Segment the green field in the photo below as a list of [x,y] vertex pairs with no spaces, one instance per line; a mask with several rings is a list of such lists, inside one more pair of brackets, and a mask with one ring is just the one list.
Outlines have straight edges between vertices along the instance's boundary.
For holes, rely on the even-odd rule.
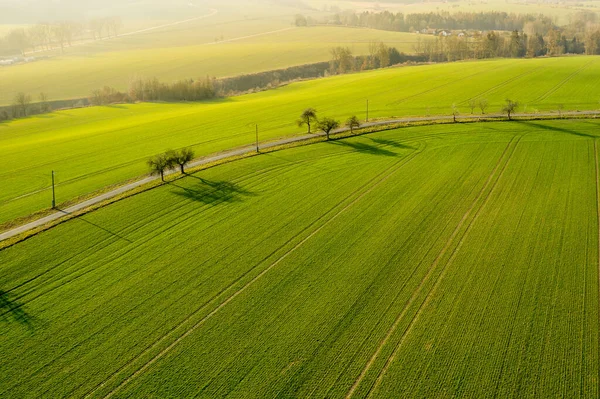
[[261,140],[303,133],[294,123],[301,111],[308,106],[316,107],[320,116],[331,116],[344,120],[353,113],[364,119],[366,98],[370,100],[370,117],[449,114],[453,103],[457,103],[462,113],[470,113],[467,104],[469,98],[486,97],[490,103],[489,112],[497,112],[506,97],[522,102],[521,111],[554,110],[562,103],[566,110],[599,108],[600,93],[599,57],[571,57],[567,58],[470,62],[390,69],[335,77],[293,84],[271,91],[201,103],[120,105],[66,111],[0,124],[0,178],[3,184],[0,194],[0,223],[48,207],[51,201],[50,178],[52,169],[57,173],[57,197],[58,203],[146,173],[146,159],[170,148],[193,146],[199,156],[251,143],[254,139],[254,124],[258,123]]
[[329,397],[334,398],[446,397],[595,398],[599,396],[598,142],[600,121],[562,121],[546,122],[505,122],[412,127],[266,154],[209,169],[124,200],[65,223],[0,252],[0,397],[166,397],[237,398]]
[[[259,22],[253,22],[243,30],[250,35],[271,32],[267,34],[228,42],[215,43],[212,39],[207,42],[200,41],[201,44],[158,48],[129,49],[132,44],[123,44],[124,48],[119,48],[116,43],[110,43],[111,51],[103,51],[104,47],[93,53],[85,53],[76,48],[74,53],[20,65],[0,68],[0,105],[11,104],[17,92],[29,93],[35,97],[41,92],[46,92],[51,100],[88,97],[94,89],[108,85],[127,92],[130,81],[136,78],[150,78],[155,77],[167,82],[191,78],[224,77],[264,71],[329,60],[331,47],[340,46],[349,46],[357,56],[367,54],[369,41],[380,40],[405,52],[412,52],[417,36],[409,33],[389,32],[367,29],[326,27],[304,28],[293,28],[288,24],[271,26],[273,30],[257,29]],[[135,43],[138,39],[133,36],[122,41]],[[101,43],[94,47],[108,45]]]

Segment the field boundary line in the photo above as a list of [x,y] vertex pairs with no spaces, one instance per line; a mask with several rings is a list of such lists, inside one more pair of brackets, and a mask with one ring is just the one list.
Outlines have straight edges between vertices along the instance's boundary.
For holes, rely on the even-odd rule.
[[[479,218],[483,209],[485,208],[491,197],[498,183],[503,176],[514,153],[519,143],[522,136],[518,136],[510,153],[507,157],[499,174],[494,179],[490,189],[475,213],[462,235],[457,245],[452,252],[450,257],[442,269],[440,274],[435,281],[434,285],[421,304],[400,339],[394,350],[386,362],[384,367],[380,372],[374,384],[368,392],[367,397],[370,397],[372,393],[377,389],[390,366],[394,361],[399,350],[407,337],[418,320],[423,311],[431,301],[434,294],[445,276],[447,271],[464,243],[465,239]],[[490,177],[496,175],[494,173]],[[478,198],[477,202],[482,198]],[[488,183],[492,181],[488,180]]]
[[507,145],[489,176],[486,182],[476,197],[471,206],[463,216],[455,229],[440,252],[436,257],[418,286],[409,299],[403,310],[396,318],[394,322],[381,342],[346,395],[345,398],[348,399],[352,397],[368,373],[386,344],[387,344],[402,320],[423,289],[426,283],[441,260],[454,241],[466,220],[474,209],[476,205],[480,200],[482,195],[489,186],[504,159],[507,158],[506,164],[511,156],[505,157],[515,140],[514,137]]
[[[392,165],[383,172],[378,175],[379,179],[375,183],[368,187],[368,183],[360,187],[359,191],[367,187],[366,191],[360,194],[316,229],[294,246],[283,254],[266,268],[222,302],[214,309],[201,319],[165,348],[140,367],[112,390],[102,397],[105,398],[110,398],[124,386],[141,374],[149,367],[165,355],[181,341],[192,333],[205,322],[241,294],[248,288],[280,263],[291,254],[332,222],[339,216],[388,179],[403,166],[407,164],[423,151],[423,149],[413,152]],[[91,397],[100,389],[104,387],[121,372],[147,354],[158,345],[172,333],[190,320],[200,310],[205,309],[203,307],[180,323],[164,336],[160,338],[143,352],[114,373],[106,380],[85,395],[85,399]],[[226,288],[223,292],[232,286]],[[350,197],[357,192],[355,191]]]

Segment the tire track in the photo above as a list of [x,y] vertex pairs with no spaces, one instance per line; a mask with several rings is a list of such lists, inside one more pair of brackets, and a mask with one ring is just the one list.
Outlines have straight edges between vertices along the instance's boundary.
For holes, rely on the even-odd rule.
[[467,104],[468,101],[479,98],[496,90],[514,82],[520,79],[540,70],[544,68],[540,66],[522,74],[519,74],[502,82],[497,85],[490,88],[482,92],[477,95],[466,100],[458,103],[459,105],[463,104]]
[[537,98],[533,102],[535,103],[543,101],[558,90],[572,79],[595,62],[594,59],[575,71],[562,81],[556,85],[544,94]]
[[[476,222],[489,201],[498,183],[502,177],[515,151],[522,136],[520,136],[509,144],[514,143],[499,174],[494,179],[500,163],[496,167],[476,200],[470,210],[474,209],[476,203],[481,199],[483,194],[491,184],[491,187],[484,199],[482,204],[478,207],[473,217],[464,231],[457,245],[452,252],[451,256],[443,267],[441,273],[437,278],[434,285],[427,295],[425,299],[419,307],[405,331],[396,347],[386,362],[384,367],[379,374],[374,385],[368,392],[367,397],[370,397],[380,384],[390,365],[394,361],[398,351],[416,323],[423,311],[430,303],[441,282],[444,278],[449,267],[459,252],[472,227]],[[466,219],[464,218],[461,223]]]
[[[471,206],[463,216],[441,251],[437,256],[411,297],[402,311],[397,317],[384,338],[379,345],[350,389],[345,397],[347,399],[352,397],[385,346],[387,344],[411,306],[415,302],[441,260],[454,242],[460,231],[482,197],[487,189],[492,183],[494,177],[502,164],[504,164],[501,175],[509,161],[518,143],[516,136],[506,147],[483,187],[476,197]],[[384,374],[396,351],[395,350],[378,376],[378,380]],[[442,271],[442,275],[450,261],[461,245],[462,238],[458,245],[453,252],[451,259],[447,262]],[[404,337],[409,330],[420,311],[420,308],[413,320],[405,332]],[[426,299],[430,297],[431,293],[435,290],[435,285],[428,295]],[[467,228],[467,231],[473,223],[473,219]],[[493,189],[486,196],[486,201]],[[436,281],[441,281],[441,274]],[[483,208],[483,204],[479,209]],[[372,391],[372,387],[368,394]],[[402,344],[400,343],[397,348]]]
[[[257,281],[322,230],[347,210],[391,177],[397,171],[421,153],[423,149],[420,149],[394,163],[369,182],[364,184],[344,199],[337,205],[306,228],[298,235],[289,240],[280,249],[311,228],[342,204],[357,194],[359,195],[333,215],[327,219],[307,236],[273,262],[223,301],[214,309],[184,332],[169,345],[139,367],[131,374],[103,397],[108,398],[112,396],[128,383],[140,375],[149,367],[165,355],[179,343],[227,305]],[[177,331],[191,321],[193,317],[199,314],[207,306],[204,306],[194,312],[137,356],[112,374],[104,381],[98,385],[85,395],[85,399],[91,397],[114,380],[125,370],[150,353]],[[259,265],[237,279],[215,296],[217,298],[233,288],[238,283]],[[267,256],[265,260],[276,252]]]

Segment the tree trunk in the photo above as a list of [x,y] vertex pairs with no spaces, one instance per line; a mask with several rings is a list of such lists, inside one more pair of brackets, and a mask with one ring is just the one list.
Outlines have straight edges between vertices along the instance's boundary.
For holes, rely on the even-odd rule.
[[161,170],[160,173],[161,179],[164,183],[164,171]]
[[181,172],[183,175],[184,173],[184,164],[180,164]]
[[329,135],[329,131],[326,131],[327,140],[331,139],[330,138]]

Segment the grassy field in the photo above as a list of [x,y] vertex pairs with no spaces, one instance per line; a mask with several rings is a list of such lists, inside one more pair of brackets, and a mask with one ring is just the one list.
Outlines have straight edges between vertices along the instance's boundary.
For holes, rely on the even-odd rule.
[[[272,25],[268,32],[256,22],[248,22],[243,31],[249,35],[261,35],[235,41],[215,43],[212,38],[207,41],[197,41],[195,45],[145,48],[128,50],[134,44],[124,44],[120,49],[116,43],[98,43],[94,53],[88,53],[78,49],[74,53],[22,65],[0,68],[0,104],[11,104],[17,92],[27,92],[35,96],[45,91],[52,100],[86,97],[95,89],[108,85],[127,92],[131,79],[138,77],[148,78],[155,77],[168,82],[182,79],[212,77],[223,77],[283,68],[290,66],[330,60],[330,49],[339,45],[350,47],[356,55],[367,54],[369,41],[380,40],[405,52],[412,52],[417,36],[413,34],[353,28],[322,27],[295,29],[288,24]],[[136,36],[120,40],[126,43],[140,41]],[[113,51],[102,51],[107,47]],[[273,32],[264,35],[260,33]]]
[[57,174],[57,197],[58,203],[146,173],[146,159],[168,149],[193,146],[198,156],[252,143],[254,139],[254,124],[258,123],[261,140],[303,133],[303,129],[296,126],[295,121],[302,110],[309,106],[316,107],[320,116],[330,116],[344,120],[353,113],[364,119],[366,98],[370,100],[370,117],[449,114],[453,103],[457,103],[462,114],[471,113],[466,104],[470,98],[487,98],[491,104],[487,112],[498,112],[505,98],[516,99],[522,103],[521,111],[556,110],[560,102],[566,110],[598,109],[600,83],[597,57],[576,57],[570,58],[468,62],[383,70],[292,84],[276,90],[202,103],[121,105],[66,111],[0,124],[0,175],[3,185],[0,195],[0,223],[50,206],[50,176],[53,169]]
[[202,171],[65,223],[0,252],[0,397],[203,397],[334,397],[545,397],[598,398],[598,288],[598,120],[575,121],[495,123],[413,127],[271,153]]

